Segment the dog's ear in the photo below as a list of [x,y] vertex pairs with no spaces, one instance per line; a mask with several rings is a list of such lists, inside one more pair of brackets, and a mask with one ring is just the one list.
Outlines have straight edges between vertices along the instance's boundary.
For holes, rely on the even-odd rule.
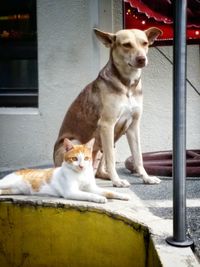
[[116,38],[115,34],[101,31],[95,28],[94,27],[94,31],[98,39],[107,47],[112,47],[116,39]]
[[152,27],[146,30],[145,31],[146,34],[148,39],[149,45],[153,44],[154,42],[158,37],[158,36],[162,35],[163,32],[159,29],[155,27]]

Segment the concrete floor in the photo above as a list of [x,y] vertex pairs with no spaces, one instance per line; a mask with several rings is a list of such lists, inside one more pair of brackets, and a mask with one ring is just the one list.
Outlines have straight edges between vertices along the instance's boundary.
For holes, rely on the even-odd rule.
[[[125,169],[124,164],[118,164],[118,172],[121,177],[127,179],[131,184],[131,190],[140,198],[143,203],[149,210],[153,215],[166,219],[172,220],[173,216],[172,202],[173,194],[173,182],[171,177],[158,177],[161,179],[161,183],[157,185],[149,185],[143,184],[142,180],[132,176],[129,171],[130,170]],[[186,211],[187,223],[187,236],[193,239],[194,243],[194,251],[200,262],[200,198],[200,177],[191,177],[186,179],[186,185],[187,207]]]

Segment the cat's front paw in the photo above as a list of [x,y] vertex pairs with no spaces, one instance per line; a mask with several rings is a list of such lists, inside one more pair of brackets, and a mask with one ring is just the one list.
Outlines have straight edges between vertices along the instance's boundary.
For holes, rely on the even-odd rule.
[[99,203],[106,203],[107,202],[107,198],[102,196],[99,196],[95,197],[96,198],[92,201]]
[[126,201],[130,200],[130,197],[128,195],[124,194],[119,194],[119,199],[121,200],[125,200]]

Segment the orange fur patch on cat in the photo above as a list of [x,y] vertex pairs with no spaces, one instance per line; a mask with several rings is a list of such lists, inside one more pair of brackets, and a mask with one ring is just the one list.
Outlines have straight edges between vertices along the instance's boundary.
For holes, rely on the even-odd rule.
[[54,169],[52,168],[50,169],[26,169],[17,171],[16,174],[22,176],[23,180],[27,181],[31,186],[33,190],[37,192],[44,183],[48,183],[52,180],[51,179]]
[[114,193],[112,192],[106,192],[103,194],[106,198],[110,199],[114,198]]

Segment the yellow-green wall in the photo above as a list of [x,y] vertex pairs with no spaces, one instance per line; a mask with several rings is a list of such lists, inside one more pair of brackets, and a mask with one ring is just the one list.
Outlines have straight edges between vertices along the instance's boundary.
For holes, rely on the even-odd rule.
[[0,202],[0,266],[5,267],[63,267],[67,266],[72,267],[80,266],[97,267],[112,267],[119,266],[124,267],[129,266],[144,267],[147,263],[148,237],[148,231],[143,227],[132,224],[126,220],[98,211],[83,210],[75,208],[65,208],[47,207],[15,204],[7,202]]

